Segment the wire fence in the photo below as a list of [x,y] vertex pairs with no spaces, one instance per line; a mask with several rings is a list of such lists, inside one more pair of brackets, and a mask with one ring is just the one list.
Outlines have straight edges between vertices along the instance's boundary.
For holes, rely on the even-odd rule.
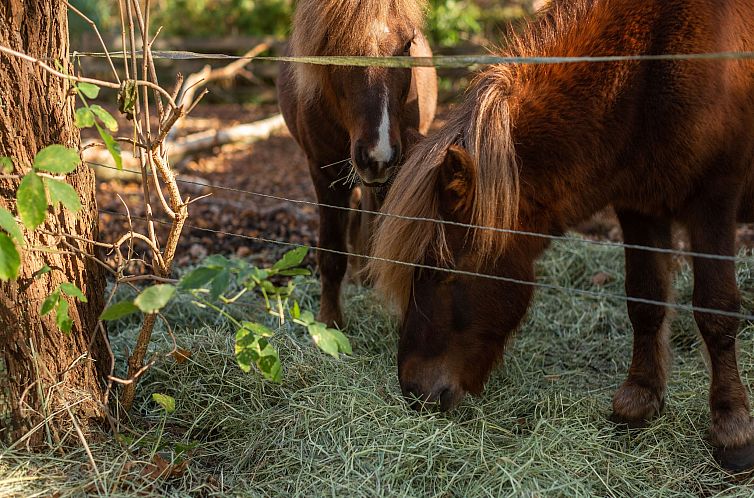
[[[326,56],[289,57],[271,56],[242,56],[181,51],[152,51],[152,58],[172,61],[203,60],[282,62],[340,66],[405,68],[418,67],[457,68],[501,64],[554,64],[682,61],[754,61],[754,52],[725,52],[678,54],[570,57],[514,57],[491,55],[417,57],[374,57]],[[409,217],[380,211],[372,211],[328,204],[224,186],[203,183],[179,177],[177,183],[301,205],[340,210],[382,217],[390,217],[409,221],[431,223],[558,241],[665,254],[678,257],[697,258],[732,262],[751,261],[749,256],[724,255],[623,243],[468,224],[439,219]],[[381,258],[371,255],[318,247],[314,247],[314,251],[330,253],[370,260],[377,260],[393,264],[509,283],[580,295],[588,298],[613,300],[658,306],[685,312],[714,314],[754,322],[752,314],[653,300],[606,292],[600,292],[545,283],[515,279],[501,276]],[[186,224],[185,228],[202,232],[288,247],[307,247],[303,244],[236,233]],[[142,221],[146,219],[114,211],[100,210],[101,214],[119,216]],[[78,52],[73,57],[106,57],[108,54],[96,52]],[[131,53],[119,51],[108,53],[112,58],[130,57]],[[109,165],[88,162],[91,166],[115,170],[119,169]],[[347,163],[348,158],[322,167],[331,167]],[[142,175],[141,171],[122,169],[127,174]],[[153,219],[158,224],[170,225],[165,220]],[[136,56],[144,56],[138,51]]]
[[[750,256],[736,256],[707,253],[668,248],[661,248],[649,246],[601,240],[595,240],[570,236],[563,236],[511,229],[505,229],[494,227],[462,223],[447,220],[406,216],[380,211],[374,211],[322,203],[314,201],[298,199],[293,199],[281,196],[224,186],[209,184],[192,180],[183,179],[178,175],[176,179],[179,184],[197,186],[213,190],[218,190],[295,204],[339,210],[382,217],[386,217],[404,220],[439,224],[457,227],[546,239],[552,241],[572,242],[598,246],[617,248],[622,250],[629,249],[685,257],[736,262],[750,260]],[[141,171],[124,169],[119,170],[113,166],[88,161],[87,164],[97,167],[126,173],[141,176]],[[347,162],[349,160],[343,160],[326,166],[332,166]]]
[[[754,321],[754,314],[735,312],[724,310],[648,299],[606,292],[600,292],[551,284],[468,271],[389,259],[366,254],[362,254],[319,247],[312,247],[315,251],[375,261],[379,261],[402,266],[435,271],[468,277],[472,277],[568,293],[573,293],[590,298],[615,300],[663,307],[680,311],[696,313],[704,313],[750,321]],[[219,235],[288,247],[311,247],[305,244],[230,232],[217,229],[205,228],[187,224],[183,228]],[[99,209],[99,213],[145,222],[146,218],[108,210]],[[152,217],[153,222],[163,225],[170,226],[170,222]]]

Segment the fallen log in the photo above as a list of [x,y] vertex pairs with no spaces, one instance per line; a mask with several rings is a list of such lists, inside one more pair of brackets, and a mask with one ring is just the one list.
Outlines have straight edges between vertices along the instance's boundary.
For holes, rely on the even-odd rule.
[[[278,114],[269,118],[252,123],[238,125],[224,129],[204,131],[190,135],[167,144],[169,159],[172,165],[189,156],[228,144],[248,144],[267,139],[274,133],[285,128],[285,124],[282,115]],[[114,161],[103,145],[95,147],[97,141],[84,142],[84,151],[82,155],[84,161],[95,165],[97,178],[102,180],[121,179],[130,181],[139,180],[138,175],[115,169]],[[132,155],[132,151],[123,149],[122,156],[124,170],[138,171],[140,167],[140,161]]]

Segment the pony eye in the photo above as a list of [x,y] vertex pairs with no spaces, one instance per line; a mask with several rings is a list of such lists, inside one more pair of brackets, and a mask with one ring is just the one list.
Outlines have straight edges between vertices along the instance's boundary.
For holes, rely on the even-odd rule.
[[413,40],[409,40],[404,47],[403,52],[404,55],[409,55],[413,42]]

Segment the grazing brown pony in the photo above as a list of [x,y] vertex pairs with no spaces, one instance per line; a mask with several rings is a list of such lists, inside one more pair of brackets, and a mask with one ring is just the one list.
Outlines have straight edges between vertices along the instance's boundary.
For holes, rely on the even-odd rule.
[[[611,203],[616,208],[627,243],[670,249],[672,222],[685,226],[694,252],[733,255],[736,220],[751,220],[754,213],[754,60],[579,63],[553,65],[493,66],[479,75],[443,130],[417,145],[399,173],[382,209],[385,213],[557,235]],[[376,261],[370,265],[377,287],[403,311],[397,364],[403,395],[451,409],[468,393],[480,394],[493,366],[501,359],[506,343],[523,319],[532,296],[531,286]],[[667,54],[754,51],[754,0],[558,0],[514,42],[513,56],[565,56]],[[547,239],[495,231],[386,217],[375,234],[374,253],[377,257],[534,282],[533,263],[547,247]],[[754,430],[746,390],[739,377],[735,350],[739,319],[697,311],[695,318],[711,359],[711,440],[719,463],[734,471],[754,465]],[[629,303],[628,311],[634,330],[633,359],[626,379],[613,398],[614,420],[640,427],[663,408],[671,357],[668,339],[669,310],[663,306]],[[694,257],[694,306],[737,312],[741,306],[732,261]],[[626,295],[664,302],[671,298],[671,259],[668,254],[626,249]]]
[[[366,210],[379,211],[387,184],[401,160],[403,152],[422,134],[426,134],[434,117],[437,93],[435,68],[396,69],[283,64],[278,83],[280,105],[289,130],[306,154],[318,201],[326,205],[348,207],[357,174],[363,186],[361,204]],[[432,56],[431,50],[421,31],[426,7],[424,0],[299,0],[294,17],[293,33],[288,53],[295,56]],[[322,289],[319,319],[329,325],[344,325],[339,298],[341,285],[347,266],[347,256],[321,251],[318,255]],[[349,220],[348,211],[320,207],[319,247],[335,251],[345,252]],[[371,217],[365,215],[351,220],[358,250],[366,250],[371,232]]]

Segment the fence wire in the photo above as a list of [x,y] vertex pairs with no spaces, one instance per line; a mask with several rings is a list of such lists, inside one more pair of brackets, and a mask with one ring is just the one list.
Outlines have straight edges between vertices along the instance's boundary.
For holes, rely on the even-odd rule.
[[[604,292],[599,292],[557,285],[468,271],[389,259],[375,256],[325,248],[256,236],[241,234],[214,229],[198,227],[186,224],[183,228],[219,235],[288,247],[309,247],[316,251],[382,262],[419,269],[423,269],[470,277],[480,278],[566,293],[571,293],[600,300],[609,299],[663,307],[680,311],[695,313],[702,313],[733,318],[750,322],[754,320],[754,315],[747,313],[734,312],[718,309],[660,301]],[[103,209],[98,209],[99,213],[116,216],[138,221],[147,222],[146,218],[140,217]],[[162,225],[170,226],[172,222],[152,218],[153,222]]]
[[[493,55],[465,55],[422,57],[398,56],[379,57],[357,56],[241,56],[183,51],[168,51],[152,51],[152,58],[157,59],[178,61],[191,60],[222,60],[226,61],[243,60],[266,62],[281,62],[339,66],[366,67],[408,68],[417,67],[456,68],[501,64],[528,65],[536,64],[541,65],[584,63],[645,62],[672,61],[754,60],[754,52],[722,52],[673,54],[605,56],[553,57],[517,57]],[[72,56],[79,57],[104,58],[108,55],[103,52],[76,52]],[[109,52],[111,58],[120,59],[124,57],[123,51]],[[135,51],[136,57],[143,57],[142,51]],[[131,57],[132,52],[127,51],[124,56]]]
[[[552,241],[558,241],[616,248],[624,250],[629,249],[685,257],[737,262],[751,260],[750,256],[733,256],[648,246],[567,236],[562,236],[526,231],[462,223],[447,220],[405,216],[380,211],[376,211],[326,204],[313,201],[288,198],[281,196],[210,184],[184,179],[177,176],[176,182],[183,184],[224,191],[295,204],[332,209],[417,222],[432,223],[471,229],[476,229],[494,232],[546,239]],[[87,161],[87,164],[97,167],[126,173],[141,176],[141,171],[124,169],[119,170],[113,166]],[[350,161],[347,159],[330,164],[325,167],[341,164]]]

